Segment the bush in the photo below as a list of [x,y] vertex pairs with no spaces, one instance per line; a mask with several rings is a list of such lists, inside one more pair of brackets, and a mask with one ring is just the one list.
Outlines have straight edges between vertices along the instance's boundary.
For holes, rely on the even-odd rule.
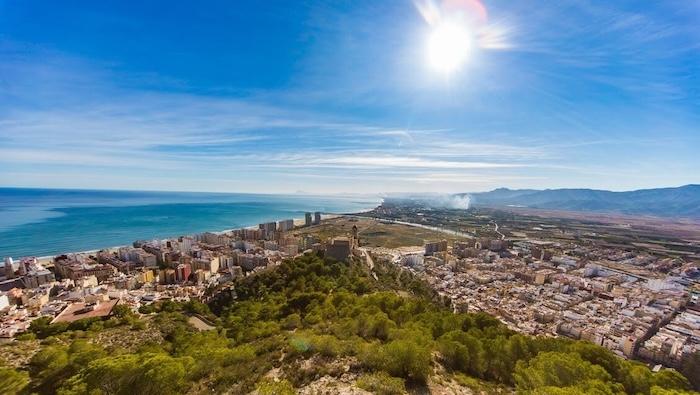
[[296,313],[295,313],[288,315],[284,320],[281,327],[287,330],[291,330],[299,328],[301,328],[303,325],[300,315]]
[[404,381],[400,378],[392,377],[383,372],[364,375],[357,380],[357,385],[358,387],[377,395],[399,395],[406,392]]
[[274,381],[267,379],[260,382],[256,387],[259,395],[295,395],[295,391],[293,386],[289,382],[285,380],[278,381]]
[[689,381],[694,390],[700,391],[700,350],[686,356],[683,360],[681,364],[681,372]]
[[383,346],[375,352],[377,356],[373,357],[365,353],[365,359],[370,365],[376,369],[385,371],[394,376],[421,383],[426,381],[431,372],[431,366],[430,349],[408,340],[395,340]]
[[80,374],[67,381],[61,392],[66,393],[77,393],[84,392],[91,393],[130,394],[152,394],[161,395],[182,393],[188,385],[186,381],[186,373],[194,362],[189,358],[175,358],[162,354],[128,354],[118,356],[101,358],[90,363]]
[[311,346],[313,351],[318,353],[324,356],[330,357],[334,357],[340,354],[342,350],[342,347],[338,339],[332,336],[326,335],[322,335],[320,336],[314,336],[311,340]]
[[135,315],[130,307],[124,304],[117,304],[113,309],[112,311],[112,315],[117,318],[120,319],[131,317]]
[[68,323],[63,323],[51,324],[52,318],[48,317],[41,317],[34,320],[30,323],[29,330],[30,332],[35,334],[37,338],[42,339],[62,333],[68,330]]
[[519,391],[535,390],[544,387],[569,387],[579,385],[584,382],[596,380],[605,383],[611,382],[612,377],[600,366],[594,365],[584,360],[577,354],[558,352],[545,352],[540,354],[528,363],[521,361],[517,363],[514,375],[516,387]]
[[152,304],[142,305],[140,306],[138,310],[140,314],[149,314],[156,313],[157,311],[157,309],[154,303],[150,303]]
[[438,348],[446,367],[478,377],[483,377],[486,367],[486,359],[484,350],[480,341],[476,338],[460,331],[453,331],[444,335],[439,339]]
[[289,342],[290,344],[292,353],[299,354],[306,354],[311,352],[312,348],[311,342],[307,337],[295,337],[291,338]]
[[25,387],[29,384],[29,375],[25,372],[12,369],[8,368],[0,368],[0,388],[3,394],[12,395],[21,393]]
[[669,369],[664,369],[652,375],[652,385],[667,389],[678,390],[689,390],[691,386],[688,379],[675,370]]
[[146,329],[146,323],[142,321],[138,320],[135,320],[131,326],[131,329],[135,331],[138,331]]
[[33,333],[27,332],[29,333],[24,333],[19,335],[15,337],[16,340],[21,341],[26,341],[38,339],[35,333]]

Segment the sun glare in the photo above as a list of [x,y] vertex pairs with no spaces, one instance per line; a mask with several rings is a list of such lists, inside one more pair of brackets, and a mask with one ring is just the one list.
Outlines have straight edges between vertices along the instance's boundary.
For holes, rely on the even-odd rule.
[[472,47],[472,37],[467,27],[457,23],[449,23],[445,22],[438,25],[433,29],[429,36],[427,45],[428,55],[428,60],[432,68],[443,73],[452,73],[462,66],[468,59],[470,55]]

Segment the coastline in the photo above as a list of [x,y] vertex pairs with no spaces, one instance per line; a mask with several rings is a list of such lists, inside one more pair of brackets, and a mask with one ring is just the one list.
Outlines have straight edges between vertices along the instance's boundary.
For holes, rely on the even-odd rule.
[[232,193],[215,194],[203,192],[184,193],[125,191],[101,191],[34,189],[17,189],[9,190],[0,188],[0,213],[11,212],[11,216],[0,215],[0,261],[7,257],[35,257],[43,261],[49,261],[55,256],[67,253],[92,253],[101,249],[127,246],[138,240],[169,239],[183,235],[192,235],[207,232],[221,233],[235,229],[255,227],[261,223],[293,218],[295,226],[302,225],[305,212],[347,213],[357,213],[371,210],[381,204],[381,197],[332,196]]
[[[35,257],[39,263],[46,264],[52,262],[55,257],[63,255],[74,254],[94,254],[100,251],[105,250],[116,249],[131,246],[128,244],[120,244],[122,245],[117,245],[82,251],[66,252],[53,255],[39,256]],[[355,213],[321,213],[321,221],[344,216],[352,216],[368,212],[373,210],[377,207],[363,209]],[[254,224],[218,231],[210,231],[198,232],[203,233],[209,232],[217,234],[225,234],[240,229],[257,229],[258,224]],[[301,217],[290,218],[294,221],[295,226],[303,226],[305,223],[305,218]],[[182,236],[187,236],[191,234],[184,234],[182,235],[162,238],[155,237],[149,240],[159,240],[161,241]],[[20,259],[28,257],[32,257],[30,256],[17,257]],[[276,222],[280,221],[279,218]]]

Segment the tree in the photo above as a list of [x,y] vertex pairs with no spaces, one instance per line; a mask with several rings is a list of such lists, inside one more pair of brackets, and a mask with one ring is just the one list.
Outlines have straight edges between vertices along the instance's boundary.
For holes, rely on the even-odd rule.
[[489,351],[487,353],[488,356],[486,366],[486,378],[502,383],[511,385],[513,382],[512,370],[513,362],[509,358],[506,347],[507,341],[505,337],[500,336],[493,339],[486,339],[484,345],[484,349]]
[[106,357],[91,362],[80,374],[67,382],[69,388],[64,388],[65,393],[76,392],[75,389],[84,388],[91,393],[98,391],[107,394],[121,395],[144,394],[152,394],[161,395],[183,393],[187,385],[186,378],[186,371],[193,363],[192,358],[176,358],[163,354],[128,354],[112,357]]
[[411,341],[407,340],[395,340],[382,347],[382,351],[384,358],[383,364],[384,370],[394,376],[401,377],[418,382],[425,382],[431,371],[430,349],[422,347]]
[[20,393],[29,383],[29,377],[28,373],[23,371],[19,371],[9,368],[0,368],[0,388],[4,394],[12,395]]
[[31,322],[29,327],[29,331],[35,334],[39,339],[43,339],[47,337],[56,335],[65,331],[68,330],[69,324],[67,323],[61,323],[51,324],[52,318],[44,316],[36,319]]
[[607,349],[588,342],[580,341],[571,344],[568,348],[569,352],[574,352],[581,356],[583,359],[589,362],[603,367],[615,380],[620,381],[621,379],[621,360],[610,351]]
[[91,343],[85,340],[76,340],[70,345],[68,350],[69,354],[69,363],[73,371],[77,373],[82,368],[88,365],[89,362],[107,356],[107,354],[103,348],[97,345]]
[[358,387],[366,390],[378,395],[400,395],[406,392],[405,386],[403,380],[399,378],[392,377],[382,371],[378,373],[364,375],[357,380],[357,385]]
[[153,356],[144,360],[142,367],[143,371],[139,378],[139,385],[137,388],[143,389],[143,394],[162,394],[164,395],[176,393],[180,393],[186,385],[186,365],[192,365],[191,359],[176,359],[162,354]]
[[623,361],[621,366],[623,366],[620,380],[629,394],[649,394],[651,386],[652,374],[650,370],[645,366],[637,362],[627,361]]
[[135,316],[135,315],[130,307],[124,304],[117,304],[112,310],[112,315],[120,319],[130,318]]
[[675,370],[671,369],[665,369],[655,373],[654,373],[651,379],[652,385],[671,390],[689,390],[691,386],[689,380],[685,377]]
[[481,342],[476,338],[462,331],[453,331],[447,333],[440,338],[438,342],[438,349],[448,367],[471,375],[477,377],[483,377],[486,367],[485,353]]
[[574,386],[588,380],[599,380],[603,382],[611,382],[612,378],[603,368],[582,359],[579,355],[560,352],[546,352],[540,354],[529,362],[519,361],[516,366],[514,376],[517,390],[533,390],[542,387],[552,386],[555,387],[565,387]]
[[69,357],[67,347],[57,345],[47,347],[35,354],[31,359],[29,363],[29,367],[32,377],[36,382],[32,384],[37,386],[38,392],[42,393],[51,392],[60,385],[60,379],[65,378],[68,365],[69,365]]
[[624,390],[621,386],[615,385],[598,380],[587,380],[575,386],[559,387],[551,386],[541,387],[531,391],[523,393],[542,395],[559,395],[582,394],[609,395],[624,395]]
[[693,392],[680,390],[670,389],[665,389],[658,386],[653,386],[650,391],[650,395],[697,395],[697,392]]
[[296,392],[293,387],[289,382],[285,380],[277,381],[273,381],[268,379],[260,382],[257,386],[257,390],[259,395],[294,395]]
[[49,346],[35,354],[31,359],[29,364],[31,372],[39,376],[50,376],[54,373],[64,368],[69,362],[67,350],[66,346]]
[[193,314],[198,314],[203,316],[208,317],[212,315],[210,308],[205,304],[199,301],[195,300],[191,300],[185,303],[184,303],[183,307],[184,311]]
[[683,360],[681,364],[681,372],[690,382],[694,390],[700,391],[700,351],[696,351],[696,352],[686,356]]

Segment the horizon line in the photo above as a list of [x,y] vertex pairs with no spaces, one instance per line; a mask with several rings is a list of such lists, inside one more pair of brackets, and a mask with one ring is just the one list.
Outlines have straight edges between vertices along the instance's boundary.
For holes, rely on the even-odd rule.
[[687,187],[700,186],[700,182],[696,183],[691,183],[675,186],[661,186],[649,188],[642,188],[622,190],[616,190],[582,187],[526,188],[497,187],[489,190],[479,191],[447,192],[419,192],[413,191],[391,192],[367,192],[363,193],[351,192],[308,192],[304,191],[288,192],[262,192],[208,191],[174,190],[140,189],[100,188],[66,187],[11,186],[0,185],[0,189],[34,190],[74,191],[97,192],[137,192],[162,193],[216,194],[223,195],[237,194],[242,195],[313,196],[376,196],[409,194],[418,195],[455,195],[490,192],[501,189],[505,189],[515,191],[521,191],[525,190],[538,191],[567,190],[580,190],[601,191],[617,193],[632,192],[661,189],[677,189]]

